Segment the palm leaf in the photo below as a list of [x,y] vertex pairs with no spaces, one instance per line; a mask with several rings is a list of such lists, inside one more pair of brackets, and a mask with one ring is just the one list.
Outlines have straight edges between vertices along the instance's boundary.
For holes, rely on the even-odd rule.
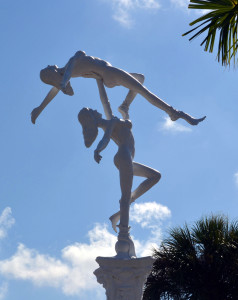
[[183,34],[183,36],[187,35],[191,33],[196,33],[188,40],[192,40],[202,34],[206,32],[206,38],[202,41],[201,46],[204,45],[204,50],[206,51],[213,52],[214,49],[216,36],[219,35],[218,41],[218,45],[217,56],[219,62],[221,61],[223,65],[230,65],[232,58],[235,66],[236,62],[237,64],[236,57],[238,46],[237,34],[238,24],[238,0],[190,0],[189,9],[209,10],[208,13],[203,15],[190,23],[190,27],[191,26],[198,24],[195,28]]

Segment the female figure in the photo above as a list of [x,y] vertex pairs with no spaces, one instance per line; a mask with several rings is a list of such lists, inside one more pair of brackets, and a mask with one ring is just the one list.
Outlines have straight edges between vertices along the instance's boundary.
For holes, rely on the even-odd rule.
[[173,121],[182,118],[190,124],[195,125],[204,120],[205,118],[196,119],[181,111],[176,110],[151,92],[143,85],[144,77],[142,74],[133,73],[129,73],[113,66],[109,63],[96,57],[89,56],[83,51],[78,51],[68,62],[63,68],[58,68],[56,65],[48,67],[40,71],[40,78],[45,83],[53,86],[49,93],[43,101],[40,106],[35,108],[32,112],[32,122],[35,123],[36,119],[42,111],[57,94],[59,90],[68,95],[73,95],[74,93],[70,83],[70,78],[78,77],[93,78],[103,83],[106,87],[111,88],[117,86],[123,86],[129,90],[126,99],[118,109],[124,119],[129,119],[129,115],[128,113],[129,107],[136,95],[138,93],[153,105],[161,109],[167,113]]
[[[101,114],[94,110],[87,108],[83,108],[78,115],[78,119],[82,126],[83,130],[84,139],[86,147],[90,147],[96,138],[98,133],[98,128],[102,128],[105,132],[94,153],[94,158],[97,163],[99,163],[102,157],[100,154],[107,146],[111,138],[118,146],[118,150],[114,158],[114,165],[118,168],[120,177],[121,196],[120,203],[120,211],[110,217],[113,229],[117,232],[116,225],[119,220],[120,220],[119,228],[125,228],[129,230],[129,205],[146,192],[160,180],[161,174],[157,171],[149,167],[133,161],[135,152],[134,145],[134,140],[131,129],[132,125],[131,121],[118,119],[117,117],[112,117],[112,119],[108,120],[103,119]],[[139,176],[147,178],[131,193],[133,178],[133,176]]]

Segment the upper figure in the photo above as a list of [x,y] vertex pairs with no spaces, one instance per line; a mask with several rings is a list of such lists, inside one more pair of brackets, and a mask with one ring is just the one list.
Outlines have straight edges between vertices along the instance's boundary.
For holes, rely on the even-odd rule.
[[[47,68],[41,70],[40,77],[44,83],[52,85],[53,87],[48,94],[39,107],[36,107],[32,112],[31,119],[33,124],[39,115],[60,90],[67,95],[73,95],[74,93],[70,83],[70,78],[78,77],[91,78],[96,79],[100,91],[100,85],[104,85],[109,88],[117,86],[122,86],[130,90],[129,91],[123,103],[118,108],[124,119],[129,119],[129,107],[136,95],[138,93],[153,105],[166,112],[172,121],[175,121],[180,118],[184,119],[187,122],[192,125],[196,125],[205,119],[205,117],[198,119],[196,119],[181,111],[176,110],[151,92],[143,85],[144,77],[142,74],[133,73],[129,73],[113,66],[109,63],[96,57],[89,56],[83,51],[78,51],[68,62],[63,68],[60,68],[55,65],[46,67]],[[107,104],[103,103],[105,110],[105,105],[108,106]]]

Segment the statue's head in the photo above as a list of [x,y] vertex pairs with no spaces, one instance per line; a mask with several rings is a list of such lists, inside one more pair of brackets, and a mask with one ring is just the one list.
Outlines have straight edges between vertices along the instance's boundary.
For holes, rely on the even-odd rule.
[[92,145],[96,138],[98,134],[98,125],[97,120],[103,116],[95,110],[93,110],[89,108],[84,108],[79,112],[78,117],[78,119],[83,129],[83,133],[85,145],[88,148]]
[[[45,83],[53,86],[60,90],[61,90],[60,85],[60,84],[62,81],[63,77],[63,73],[61,73],[59,68],[57,68],[59,67],[55,65],[53,66],[49,66],[41,70],[40,75],[41,80]],[[64,93],[71,96],[74,95],[74,92],[71,86],[70,82],[67,83],[66,89]]]

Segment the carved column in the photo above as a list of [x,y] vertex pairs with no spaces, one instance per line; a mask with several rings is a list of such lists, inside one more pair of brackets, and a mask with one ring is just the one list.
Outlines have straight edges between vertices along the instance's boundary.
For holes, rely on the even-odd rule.
[[128,259],[124,259],[101,257],[97,257],[96,260],[100,267],[93,272],[97,278],[98,283],[102,284],[106,291],[107,300],[142,300],[143,286],[147,277],[151,270],[154,259],[151,257],[138,258]]

